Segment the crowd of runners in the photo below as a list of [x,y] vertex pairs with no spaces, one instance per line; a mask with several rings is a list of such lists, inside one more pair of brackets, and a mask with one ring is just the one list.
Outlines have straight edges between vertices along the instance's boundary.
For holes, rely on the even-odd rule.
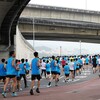
[[[58,86],[59,78],[61,74],[64,74],[65,76],[64,82],[68,82],[68,81],[70,78],[73,82],[75,78],[75,77],[81,74],[82,70],[88,70],[90,65],[90,64],[94,66],[90,67],[93,69],[93,75],[98,69],[100,73],[100,55],[88,56],[90,55],[78,56],[69,56],[57,57],[53,56],[51,57],[47,57],[39,58],[38,53],[39,52],[34,52],[34,57],[31,62],[31,64],[29,64],[28,59],[21,58],[23,59],[20,60],[16,59],[16,55],[14,51],[12,51],[10,52],[10,56],[7,60],[3,59],[1,60],[0,67],[0,81],[2,81],[4,82],[4,86],[2,94],[3,97],[6,97],[7,92],[6,92],[9,82],[12,88],[12,96],[17,96],[16,90],[17,91],[18,91],[22,90],[21,85],[21,80],[23,77],[24,81],[24,87],[26,88],[28,87],[27,80],[27,75],[31,74],[31,81],[30,92],[29,90],[30,95],[34,95],[33,86],[34,88],[35,81],[37,78],[37,85],[36,92],[39,93],[40,93],[40,81],[43,76],[48,80],[48,84],[47,87],[50,87],[52,84],[53,79],[55,82],[55,86]],[[13,82],[10,82],[11,81]]]

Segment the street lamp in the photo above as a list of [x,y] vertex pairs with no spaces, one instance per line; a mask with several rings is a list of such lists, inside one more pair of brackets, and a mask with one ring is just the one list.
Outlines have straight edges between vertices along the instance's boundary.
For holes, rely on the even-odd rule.
[[33,29],[32,27],[33,31],[33,47],[35,50],[35,31],[33,30],[35,30],[34,26],[35,22],[34,21],[34,17],[33,20]]
[[85,8],[87,11],[87,0],[85,0]]
[[80,56],[81,54],[81,40],[79,41],[80,45]]
[[61,55],[62,50],[62,47],[60,45],[60,57],[62,54]]

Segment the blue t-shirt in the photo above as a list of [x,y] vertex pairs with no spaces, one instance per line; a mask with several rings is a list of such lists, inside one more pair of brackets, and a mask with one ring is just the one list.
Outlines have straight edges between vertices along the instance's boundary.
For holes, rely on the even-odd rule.
[[51,71],[57,71],[57,67],[55,66],[55,62],[57,61],[53,60],[51,62]]
[[17,71],[17,75],[15,76],[20,77],[20,71]]
[[60,73],[61,72],[59,64],[57,64],[57,73]]
[[40,75],[40,69],[38,65],[37,66],[39,59],[40,58],[34,58],[32,61],[32,73],[30,74],[35,75]]
[[30,70],[30,66],[28,62],[25,63],[26,66],[26,70]]
[[70,69],[69,65],[65,65],[64,68],[64,73],[66,74],[70,74]]
[[98,64],[98,57],[96,57],[96,64]]
[[20,72],[20,74],[26,74],[25,71],[25,67],[24,63],[20,63],[22,64],[19,64]]
[[76,69],[79,68],[79,63],[77,59],[76,64]]
[[19,65],[15,64],[17,65],[15,66],[19,68],[19,70],[16,70],[16,74],[18,75],[15,76],[20,77],[20,69]]
[[75,60],[74,62],[74,70],[76,70],[77,66],[77,62]]
[[83,65],[83,63],[81,59],[78,59],[79,64],[82,65]]
[[14,59],[15,58],[12,57],[8,58],[6,68],[6,74],[9,75],[16,75],[16,69],[13,65],[12,67],[12,62]]
[[6,69],[4,68],[4,64],[2,62],[0,65],[0,76],[6,76]]
[[85,61],[88,65],[89,62],[89,59],[87,58],[86,57]]
[[50,64],[48,62],[46,65],[46,72],[50,72],[51,71]]

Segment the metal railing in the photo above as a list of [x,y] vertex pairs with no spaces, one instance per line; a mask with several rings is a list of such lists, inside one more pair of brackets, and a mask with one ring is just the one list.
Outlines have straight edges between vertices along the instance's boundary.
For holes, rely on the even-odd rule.
[[100,15],[100,11],[87,10],[81,9],[67,8],[63,7],[49,6],[40,5],[32,4],[28,4],[27,7],[32,8],[42,9],[51,10],[61,11],[72,12],[82,13],[91,14],[96,15],[94,14]]

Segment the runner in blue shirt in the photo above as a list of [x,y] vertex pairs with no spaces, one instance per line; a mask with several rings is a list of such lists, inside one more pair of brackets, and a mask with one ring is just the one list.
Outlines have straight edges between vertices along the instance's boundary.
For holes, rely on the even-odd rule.
[[30,95],[34,95],[33,90],[35,79],[37,79],[38,80],[36,92],[39,93],[41,92],[39,91],[40,85],[40,78],[41,80],[40,71],[40,61],[38,57],[38,52],[34,52],[34,54],[35,58],[32,60],[31,65],[31,71],[32,69],[31,76],[32,74],[31,79],[32,81],[31,86]]
[[88,70],[89,60],[89,58],[87,56],[85,60],[86,66],[87,71]]
[[79,66],[79,74],[81,74],[83,63],[81,59],[82,58],[78,58]]
[[64,69],[64,73],[66,78],[63,80],[66,82],[69,80],[70,68],[67,62],[66,65],[65,64],[63,71]]
[[16,63],[15,64],[16,68],[16,72],[17,82],[17,88],[19,92],[20,89],[20,72],[19,63],[18,65],[19,61],[20,60],[16,59]]
[[4,84],[5,83],[6,75],[6,70],[5,63],[5,59],[2,59],[1,62],[3,63],[0,63],[0,80],[4,79],[3,80]]
[[76,65],[76,75],[79,75],[79,63],[77,57],[76,59],[76,63],[75,61]]
[[30,66],[28,62],[28,59],[26,59],[26,64],[25,62],[26,67],[26,71],[27,73],[25,74],[29,74],[30,70]]
[[[52,56],[52,60],[50,66],[51,66],[51,70],[52,78],[51,76],[50,82],[49,82],[47,87],[50,87],[51,86],[51,82],[54,78],[55,79],[55,83],[56,83],[57,79],[57,68],[56,63],[55,56]],[[56,85],[57,84],[55,84],[55,85]]]
[[58,59],[57,62],[57,66],[56,64],[57,70],[57,77],[56,75],[57,79],[57,80],[55,84],[57,84],[54,86],[57,86],[59,79],[59,77],[61,73],[60,64]]
[[74,78],[76,75],[76,68],[77,66],[76,59],[74,59]]
[[21,80],[23,76],[25,86],[25,88],[29,87],[27,86],[26,73],[26,65],[24,63],[24,59],[21,59],[21,63],[19,64],[20,72],[20,80]]
[[89,63],[89,58],[87,56],[85,60],[86,65],[90,64]]
[[17,82],[16,76],[16,72],[15,59],[15,53],[16,52],[12,51],[10,53],[10,58],[8,58],[6,68],[6,83],[4,85],[3,93],[2,94],[5,99],[6,95],[6,89],[8,85],[8,84],[12,78],[13,81],[13,84],[12,89],[13,87],[12,92],[12,96],[17,96],[16,91],[15,93]]
[[50,79],[51,68],[49,62],[49,60],[47,60],[46,67],[47,79]]

